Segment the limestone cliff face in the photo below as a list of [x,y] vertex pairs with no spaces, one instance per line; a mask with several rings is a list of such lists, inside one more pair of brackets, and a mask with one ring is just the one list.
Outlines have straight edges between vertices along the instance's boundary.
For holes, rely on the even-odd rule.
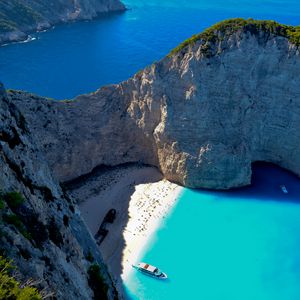
[[95,18],[101,13],[116,11],[121,11],[125,10],[125,7],[120,0],[57,0],[53,1],[41,0],[2,0],[0,3],[0,44],[25,40],[31,32],[44,30],[49,28],[56,24],[68,22],[76,20],[89,20]]
[[89,172],[98,165],[116,165],[121,163],[138,161],[156,166],[160,169],[166,178],[186,186],[217,189],[226,189],[248,185],[251,179],[251,163],[257,161],[271,162],[300,175],[300,60],[298,48],[285,37],[263,31],[253,33],[247,30],[238,30],[227,36],[217,32],[218,39],[213,42],[207,42],[201,39],[185,47],[178,52],[147,68],[127,81],[117,85],[105,87],[92,94],[80,96],[72,101],[64,102],[55,102],[26,94],[10,93],[10,99],[24,115],[29,128],[39,143],[39,147],[45,156],[55,177],[62,181],[69,180]]
[[117,294],[94,240],[85,226],[73,200],[68,197],[59,183],[53,176],[46,159],[40,149],[40,145],[37,137],[22,113],[8,97],[1,84],[0,89],[0,185],[1,195],[13,191],[17,191],[24,196],[25,202],[18,207],[5,206],[0,208],[0,246],[1,254],[13,259],[21,274],[21,280],[32,278],[39,282],[38,287],[52,293],[56,299],[70,300],[69,299],[88,300],[93,299],[93,292],[88,283],[88,269],[91,264],[87,259],[88,255],[94,257],[94,262],[100,266],[104,280],[108,287],[107,299],[114,299]]

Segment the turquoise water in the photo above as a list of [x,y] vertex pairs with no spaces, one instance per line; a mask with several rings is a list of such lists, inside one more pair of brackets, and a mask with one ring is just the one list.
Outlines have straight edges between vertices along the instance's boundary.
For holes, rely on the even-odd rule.
[[73,97],[79,94],[93,91],[103,84],[117,83],[128,78],[142,68],[163,57],[173,48],[187,38],[220,20],[232,17],[275,19],[281,22],[291,24],[300,24],[300,1],[295,0],[186,0],[125,0],[126,4],[132,9],[124,13],[105,16],[96,21],[90,22],[83,22],[60,26],[51,31],[34,35],[38,39],[30,43],[6,46],[0,48],[0,79],[8,88],[23,89],[43,95],[60,99]]
[[[300,191],[300,184],[298,179],[288,173],[270,166],[260,166],[255,169],[254,186],[250,188],[229,192],[216,192],[185,190],[177,205],[150,242],[141,260],[158,266],[169,275],[169,280],[165,282],[154,279],[134,271],[126,280],[125,285],[128,292],[128,299],[166,300],[183,299],[220,300],[300,300],[300,257],[299,253],[300,239],[300,204],[298,196]],[[283,182],[287,184],[290,193],[286,196],[279,190],[279,185]]]

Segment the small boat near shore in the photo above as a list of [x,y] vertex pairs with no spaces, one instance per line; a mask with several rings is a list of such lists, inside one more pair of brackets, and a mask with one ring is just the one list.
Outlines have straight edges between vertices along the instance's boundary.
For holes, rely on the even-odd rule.
[[137,266],[133,265],[132,266],[142,273],[149,276],[159,279],[166,279],[168,278],[166,274],[156,267],[146,263],[140,262]]
[[284,194],[288,194],[288,191],[285,185],[280,185],[280,187],[282,191]]

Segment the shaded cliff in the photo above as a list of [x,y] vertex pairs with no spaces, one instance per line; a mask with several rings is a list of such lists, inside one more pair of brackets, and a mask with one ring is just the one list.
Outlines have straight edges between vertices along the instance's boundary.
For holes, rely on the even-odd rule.
[[274,163],[299,175],[300,171],[299,149],[300,141],[299,121],[300,93],[300,64],[298,44],[274,29],[285,26],[272,22],[272,26],[265,26],[268,22],[247,21],[246,25],[237,20],[218,24],[225,25],[211,31],[213,38],[199,38],[188,42],[161,61],[148,67],[127,81],[117,85],[105,87],[92,94],[80,96],[72,101],[58,102],[19,92],[8,93],[11,101],[22,111],[46,158],[56,178],[62,181],[70,180],[89,172],[98,165],[115,165],[128,162],[141,162],[156,166],[160,169],[166,178],[186,186],[219,189],[225,189],[248,185],[251,179],[251,163],[257,161],[265,161]]
[[[104,292],[107,288],[107,299],[115,299],[117,293],[108,272],[93,238],[87,230],[74,201],[65,193],[64,189],[52,175],[44,155],[39,148],[39,142],[22,113],[7,96],[1,84],[0,86],[0,164],[1,168],[0,177],[0,255],[13,259],[20,273],[18,277],[22,283],[30,278],[37,281],[37,289],[43,290],[42,294],[53,294],[53,299],[93,299],[95,290],[91,271],[98,271],[95,266],[99,265],[102,276],[97,282],[98,286],[102,285]],[[100,298],[105,299],[106,296]]]
[[41,0],[2,0],[0,3],[0,44],[25,40],[31,32],[44,30],[49,28],[56,24],[68,22],[76,20],[89,20],[99,16],[100,13],[125,10],[125,6],[118,0],[57,0],[53,1]]

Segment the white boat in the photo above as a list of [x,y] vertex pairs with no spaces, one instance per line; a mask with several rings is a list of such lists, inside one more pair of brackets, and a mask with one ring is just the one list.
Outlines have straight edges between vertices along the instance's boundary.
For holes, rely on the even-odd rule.
[[149,276],[154,277],[158,279],[166,279],[168,278],[166,274],[156,267],[146,263],[140,262],[137,266],[131,265],[135,268],[142,273]]
[[288,191],[285,185],[280,185],[280,187],[282,191],[284,194],[288,194]]

